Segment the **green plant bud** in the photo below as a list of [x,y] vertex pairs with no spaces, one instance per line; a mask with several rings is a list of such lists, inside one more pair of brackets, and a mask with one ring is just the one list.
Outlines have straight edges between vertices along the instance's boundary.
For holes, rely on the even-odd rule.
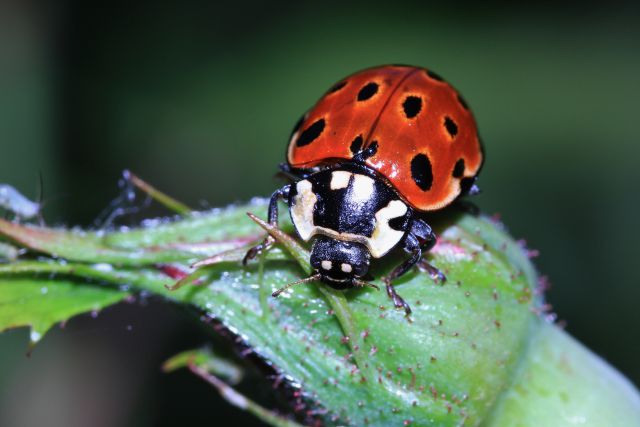
[[[291,224],[283,218],[281,226],[287,234],[261,223],[278,241],[275,249],[244,268],[239,262],[247,247],[263,238],[262,230],[244,215],[247,210],[260,214],[266,210],[264,200],[248,206],[233,207],[171,221],[157,220],[140,229],[103,234],[26,226],[0,220],[0,235],[50,259],[19,260],[0,265],[0,304],[10,304],[4,293],[40,287],[45,271],[49,290],[58,284],[73,296],[73,289],[107,289],[112,293],[103,297],[101,307],[131,293],[143,291],[157,294],[190,307],[223,324],[278,372],[281,378],[300,390],[305,408],[299,408],[298,419],[310,424],[315,419],[327,425],[505,426],[640,425],[640,401],[637,390],[611,368],[547,320],[537,275],[524,249],[503,230],[502,226],[487,218],[447,211],[434,224],[440,241],[426,257],[449,278],[441,284],[416,268],[393,283],[414,310],[410,318],[394,307],[385,292],[367,288],[338,292],[318,283],[299,284],[273,299],[270,295],[279,288],[310,274],[307,248],[291,237]],[[48,302],[49,318],[61,321],[55,301],[31,293],[32,300],[15,313],[21,321],[0,314],[0,330],[17,325],[46,325],[37,301]],[[374,283],[382,287],[381,277],[406,256],[400,252],[391,254],[373,268]],[[224,251],[214,262],[194,272],[188,267],[195,262]],[[186,275],[172,291],[166,287]],[[70,316],[87,310],[78,309],[64,314]]]

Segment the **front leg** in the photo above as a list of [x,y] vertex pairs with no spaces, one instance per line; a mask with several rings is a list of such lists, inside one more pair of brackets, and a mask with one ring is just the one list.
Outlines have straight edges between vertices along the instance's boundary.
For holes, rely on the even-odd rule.
[[442,272],[423,258],[423,251],[428,251],[434,247],[436,243],[436,235],[428,224],[422,220],[417,218],[414,219],[410,230],[404,239],[403,248],[406,252],[410,253],[411,257],[395,268],[388,276],[383,279],[386,285],[387,294],[393,301],[396,308],[403,308],[408,316],[411,312],[411,308],[396,291],[391,282],[405,273],[417,264],[422,268],[428,271],[431,277],[436,281],[440,281],[444,282],[446,278]]
[[[437,241],[436,235],[428,224],[424,221],[420,219],[414,219],[410,233],[414,235],[418,238],[421,247],[424,252],[431,250],[435,245]],[[446,279],[445,275],[437,268],[431,264],[423,257],[419,261],[419,267],[424,270],[427,271],[434,281],[444,283]]]
[[407,316],[411,314],[411,309],[409,305],[396,291],[392,284],[392,281],[405,273],[421,259],[422,255],[421,245],[417,237],[410,231],[404,239],[404,251],[411,253],[411,257],[398,266],[387,276],[383,280],[386,285],[386,289],[388,296],[393,300],[395,308],[404,308],[405,312]]
[[[278,201],[281,199],[288,200],[291,187],[290,185],[286,185],[272,193],[268,209],[268,221],[270,225],[277,226],[278,222]],[[243,265],[246,265],[248,261],[256,257],[258,254],[272,246],[275,241],[269,234],[263,242],[249,249],[243,259]]]

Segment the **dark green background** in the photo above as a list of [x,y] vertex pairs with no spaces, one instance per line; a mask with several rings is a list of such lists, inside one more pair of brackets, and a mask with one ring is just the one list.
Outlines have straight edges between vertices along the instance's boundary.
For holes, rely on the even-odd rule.
[[[474,110],[488,156],[479,182],[484,191],[475,201],[485,213],[499,214],[513,234],[541,252],[536,264],[553,285],[547,297],[571,333],[639,383],[640,334],[638,262],[639,160],[640,32],[638,7],[624,4],[528,7],[495,3],[469,4],[301,2],[168,2],[161,8],[155,2],[7,1],[0,4],[0,182],[9,182],[31,197],[36,197],[39,172],[43,175],[48,223],[88,226],[118,193],[117,181],[125,167],[194,207],[217,206],[269,194],[278,184],[272,177],[294,122],[334,81],[359,69],[383,63],[411,63],[432,68],[460,89]],[[50,334],[27,360],[24,356],[27,332],[20,330],[0,335],[0,425],[131,426],[215,424],[240,413],[220,401],[215,392],[187,374],[159,374],[159,362],[177,351],[204,342],[208,336],[176,308],[152,299],[145,304],[123,305],[106,310],[95,319],[85,316]],[[244,415],[236,423],[251,422]]]

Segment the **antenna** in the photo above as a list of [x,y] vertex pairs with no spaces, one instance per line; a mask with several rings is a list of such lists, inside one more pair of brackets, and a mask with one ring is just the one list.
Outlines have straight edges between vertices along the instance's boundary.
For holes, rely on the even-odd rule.
[[273,291],[272,297],[277,297],[283,292],[295,285],[312,282],[320,279],[321,275],[320,274],[316,274],[306,278],[290,283],[274,292]]

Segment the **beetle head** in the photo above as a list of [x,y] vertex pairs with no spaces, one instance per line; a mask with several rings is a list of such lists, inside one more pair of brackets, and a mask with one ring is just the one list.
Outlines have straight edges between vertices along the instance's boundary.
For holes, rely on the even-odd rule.
[[313,268],[317,270],[321,277],[322,281],[337,289],[343,289],[354,286],[354,281],[359,279],[366,275],[369,269],[370,261],[370,253],[364,245],[357,243],[337,240],[326,236],[320,236],[315,241],[312,248],[310,260]]

